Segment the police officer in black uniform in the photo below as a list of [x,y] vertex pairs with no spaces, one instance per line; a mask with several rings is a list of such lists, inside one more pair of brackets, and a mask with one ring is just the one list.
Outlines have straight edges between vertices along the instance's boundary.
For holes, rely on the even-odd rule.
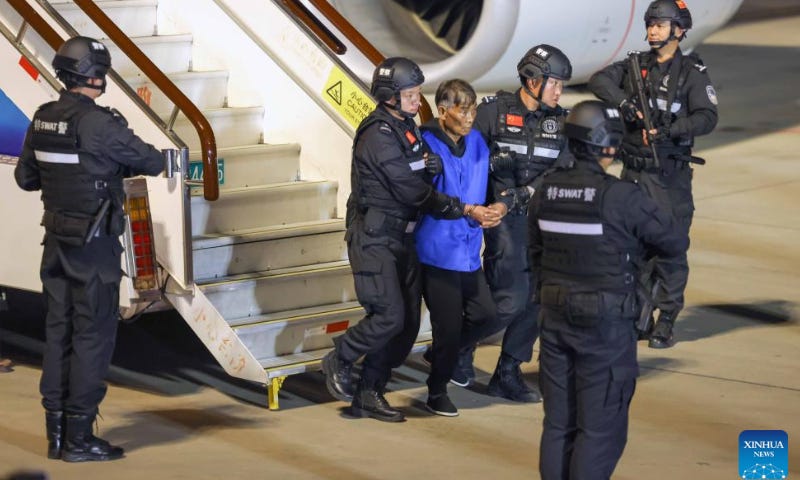
[[530,259],[540,303],[540,386],[544,399],[543,431],[540,446],[540,471],[542,480],[609,479],[627,441],[628,410],[638,374],[635,322],[639,310],[636,291],[637,267],[644,253],[653,250],[667,258],[679,255],[688,247],[688,234],[637,185],[605,174],[623,137],[623,125],[616,107],[595,100],[578,103],[567,117],[565,130],[570,150],[577,159],[573,167],[556,170],[546,176],[531,200],[528,221]]
[[64,43],[54,56],[53,67],[65,87],[58,100],[42,105],[33,116],[15,172],[16,183],[26,191],[40,190],[45,212],[42,221],[45,231],[40,275],[47,304],[46,339],[40,388],[45,408],[49,458],[59,458],[71,462],[114,460],[123,456],[123,449],[94,436],[92,425],[106,391],[104,379],[109,367],[117,330],[122,248],[118,239],[124,228],[122,178],[141,174],[156,175],[163,169],[163,158],[159,151],[136,136],[118,112],[96,105],[94,100],[105,91],[105,76],[111,64],[109,52],[101,42],[88,37],[75,37]]
[[[571,78],[572,70],[570,61],[562,51],[552,46],[543,44],[532,48],[522,57],[517,66],[521,87],[514,93],[499,91],[495,96],[485,98],[478,108],[474,128],[480,131],[492,152],[487,203],[504,202],[509,211],[498,227],[485,231],[484,269],[497,307],[496,321],[483,326],[485,338],[505,328],[500,357],[487,389],[488,394],[520,402],[540,402],[540,393],[525,384],[521,376],[520,363],[532,360],[533,346],[538,335],[537,319],[538,306],[531,301],[526,245],[527,239],[525,215],[528,201],[542,172],[553,166],[565,148],[566,140],[563,134],[563,124],[567,111],[558,105],[564,82]],[[472,366],[472,349],[463,349],[458,363],[466,377],[474,377]]]
[[[385,387],[393,369],[405,360],[419,332],[421,295],[420,266],[414,241],[414,229],[422,211],[447,219],[461,218],[465,209],[459,200],[436,191],[431,184],[432,175],[441,171],[441,161],[427,155],[422,137],[413,119],[419,108],[424,77],[419,67],[408,58],[394,57],[385,60],[375,68],[370,91],[378,102],[376,109],[362,121],[355,134],[351,172],[351,195],[348,201],[346,241],[358,299],[367,315],[357,324],[335,339],[335,348],[324,357],[322,364],[328,390],[337,400],[352,401],[351,411],[354,415],[392,422],[404,421],[403,413],[389,405],[384,396]],[[351,378],[352,365],[365,354],[360,381],[355,389]]]
[[[688,234],[692,220],[694,208],[691,186],[693,173],[689,160],[695,136],[711,133],[717,122],[717,97],[705,66],[696,54],[684,55],[678,45],[692,25],[690,12],[683,1],[657,0],[650,4],[644,16],[651,51],[639,54],[645,88],[654,128],[649,134],[658,158],[656,163],[643,134],[641,106],[636,104],[627,62],[623,61],[612,64],[592,76],[588,88],[602,100],[619,106],[625,120],[627,132],[623,142],[621,156],[624,166],[622,178],[638,182],[659,205],[672,213]],[[658,322],[650,335],[649,346],[653,348],[669,348],[674,344],[673,324],[684,303],[684,294],[689,272],[686,251],[683,254],[669,261],[662,258],[654,258],[652,273],[646,271],[644,283],[649,291],[657,280],[660,287],[655,293],[654,304],[660,311]]]

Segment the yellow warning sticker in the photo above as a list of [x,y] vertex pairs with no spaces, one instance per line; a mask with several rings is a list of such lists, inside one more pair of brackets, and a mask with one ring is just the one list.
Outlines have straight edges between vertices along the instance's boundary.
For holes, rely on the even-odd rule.
[[355,129],[368,114],[372,112],[376,105],[374,101],[367,93],[363,91],[340,69],[334,65],[324,88],[322,95],[333,108]]

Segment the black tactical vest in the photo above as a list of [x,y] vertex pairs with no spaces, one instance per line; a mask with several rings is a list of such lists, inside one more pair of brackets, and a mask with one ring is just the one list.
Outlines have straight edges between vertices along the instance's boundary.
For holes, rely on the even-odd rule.
[[367,209],[375,207],[395,217],[407,220],[415,220],[418,215],[418,208],[400,204],[390,196],[388,186],[381,183],[382,177],[376,174],[371,170],[372,166],[366,161],[356,162],[355,149],[363,132],[370,126],[376,123],[381,123],[377,128],[390,130],[396,138],[411,169],[421,176],[426,176],[423,155],[426,151],[419,128],[411,128],[404,122],[400,122],[389,113],[379,107],[374,110],[359,126],[354,136],[351,166],[351,193],[347,203],[346,225],[349,225],[358,213],[364,213]]
[[538,220],[543,244],[541,271],[541,284],[588,287],[588,289],[617,292],[632,292],[636,286],[636,264],[639,253],[638,242],[634,240],[627,244],[612,241],[607,231],[602,212],[604,194],[615,178],[597,173],[586,172],[570,176],[562,175],[548,176],[541,187],[542,197]]
[[494,144],[492,149],[501,149],[506,148],[514,152],[514,166],[516,186],[524,186],[530,184],[535,178],[553,165],[566,143],[566,138],[563,134],[566,111],[559,106],[555,109],[548,110],[533,123],[524,121],[529,113],[526,109],[521,108],[516,94],[499,90],[497,94],[498,113],[497,129],[493,137]]
[[[688,117],[686,82],[691,69],[698,65],[700,61],[696,55],[681,55],[680,59],[671,63],[668,72],[661,75],[660,79],[653,80],[650,76],[655,70],[655,55],[651,52],[640,53],[640,63],[646,72],[644,82],[650,102],[650,107],[655,127],[668,129],[676,119]],[[682,137],[671,139],[664,143],[656,146],[663,148],[670,148],[674,147],[689,148],[693,147],[693,136],[687,135]],[[626,92],[633,97],[631,82],[626,82]],[[640,134],[637,143],[642,143]]]
[[[88,152],[81,150],[81,141],[77,133],[79,123],[84,116],[95,109],[102,108],[95,105],[78,102],[67,103],[56,101],[42,105],[33,117],[30,143],[35,155],[40,172],[42,197],[45,211],[59,216],[66,215],[72,218],[92,218],[97,214],[103,201],[109,199],[113,204],[108,213],[121,213],[122,195],[122,176],[100,176],[89,173],[84,166]],[[104,233],[119,235],[122,231],[117,220]]]

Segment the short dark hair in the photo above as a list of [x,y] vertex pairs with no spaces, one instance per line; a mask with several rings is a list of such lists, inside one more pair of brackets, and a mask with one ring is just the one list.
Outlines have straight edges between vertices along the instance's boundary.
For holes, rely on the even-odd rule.
[[475,103],[477,99],[477,94],[471,85],[463,79],[451,79],[443,82],[439,85],[435,94],[435,103],[437,107],[441,105],[448,107],[452,106],[471,105]]

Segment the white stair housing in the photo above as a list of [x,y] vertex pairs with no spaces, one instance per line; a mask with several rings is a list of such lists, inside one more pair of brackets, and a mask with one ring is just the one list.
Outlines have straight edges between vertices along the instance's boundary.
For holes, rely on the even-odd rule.
[[[344,223],[337,208],[337,182],[323,179],[304,180],[298,159],[304,146],[299,143],[264,144],[265,115],[269,115],[269,105],[228,106],[230,74],[224,70],[195,71],[192,66],[194,42],[191,31],[158,36],[158,0],[108,0],[96,2],[205,115],[215,133],[218,158],[225,165],[218,201],[206,201],[197,189],[192,189],[191,208],[192,259],[195,285],[187,291],[175,289],[166,296],[225,369],[233,375],[268,384],[270,408],[278,408],[277,392],[286,375],[317,369],[322,356],[332,347],[332,338],[361,320],[364,310],[357,304],[344,239]],[[109,45],[114,68],[162,119],[169,119],[174,106],[71,1],[55,1],[51,3],[81,34],[100,38]],[[199,140],[194,128],[181,113],[174,125],[174,131],[190,148],[190,160],[200,161]],[[418,346],[430,340],[430,333],[421,334]]]

